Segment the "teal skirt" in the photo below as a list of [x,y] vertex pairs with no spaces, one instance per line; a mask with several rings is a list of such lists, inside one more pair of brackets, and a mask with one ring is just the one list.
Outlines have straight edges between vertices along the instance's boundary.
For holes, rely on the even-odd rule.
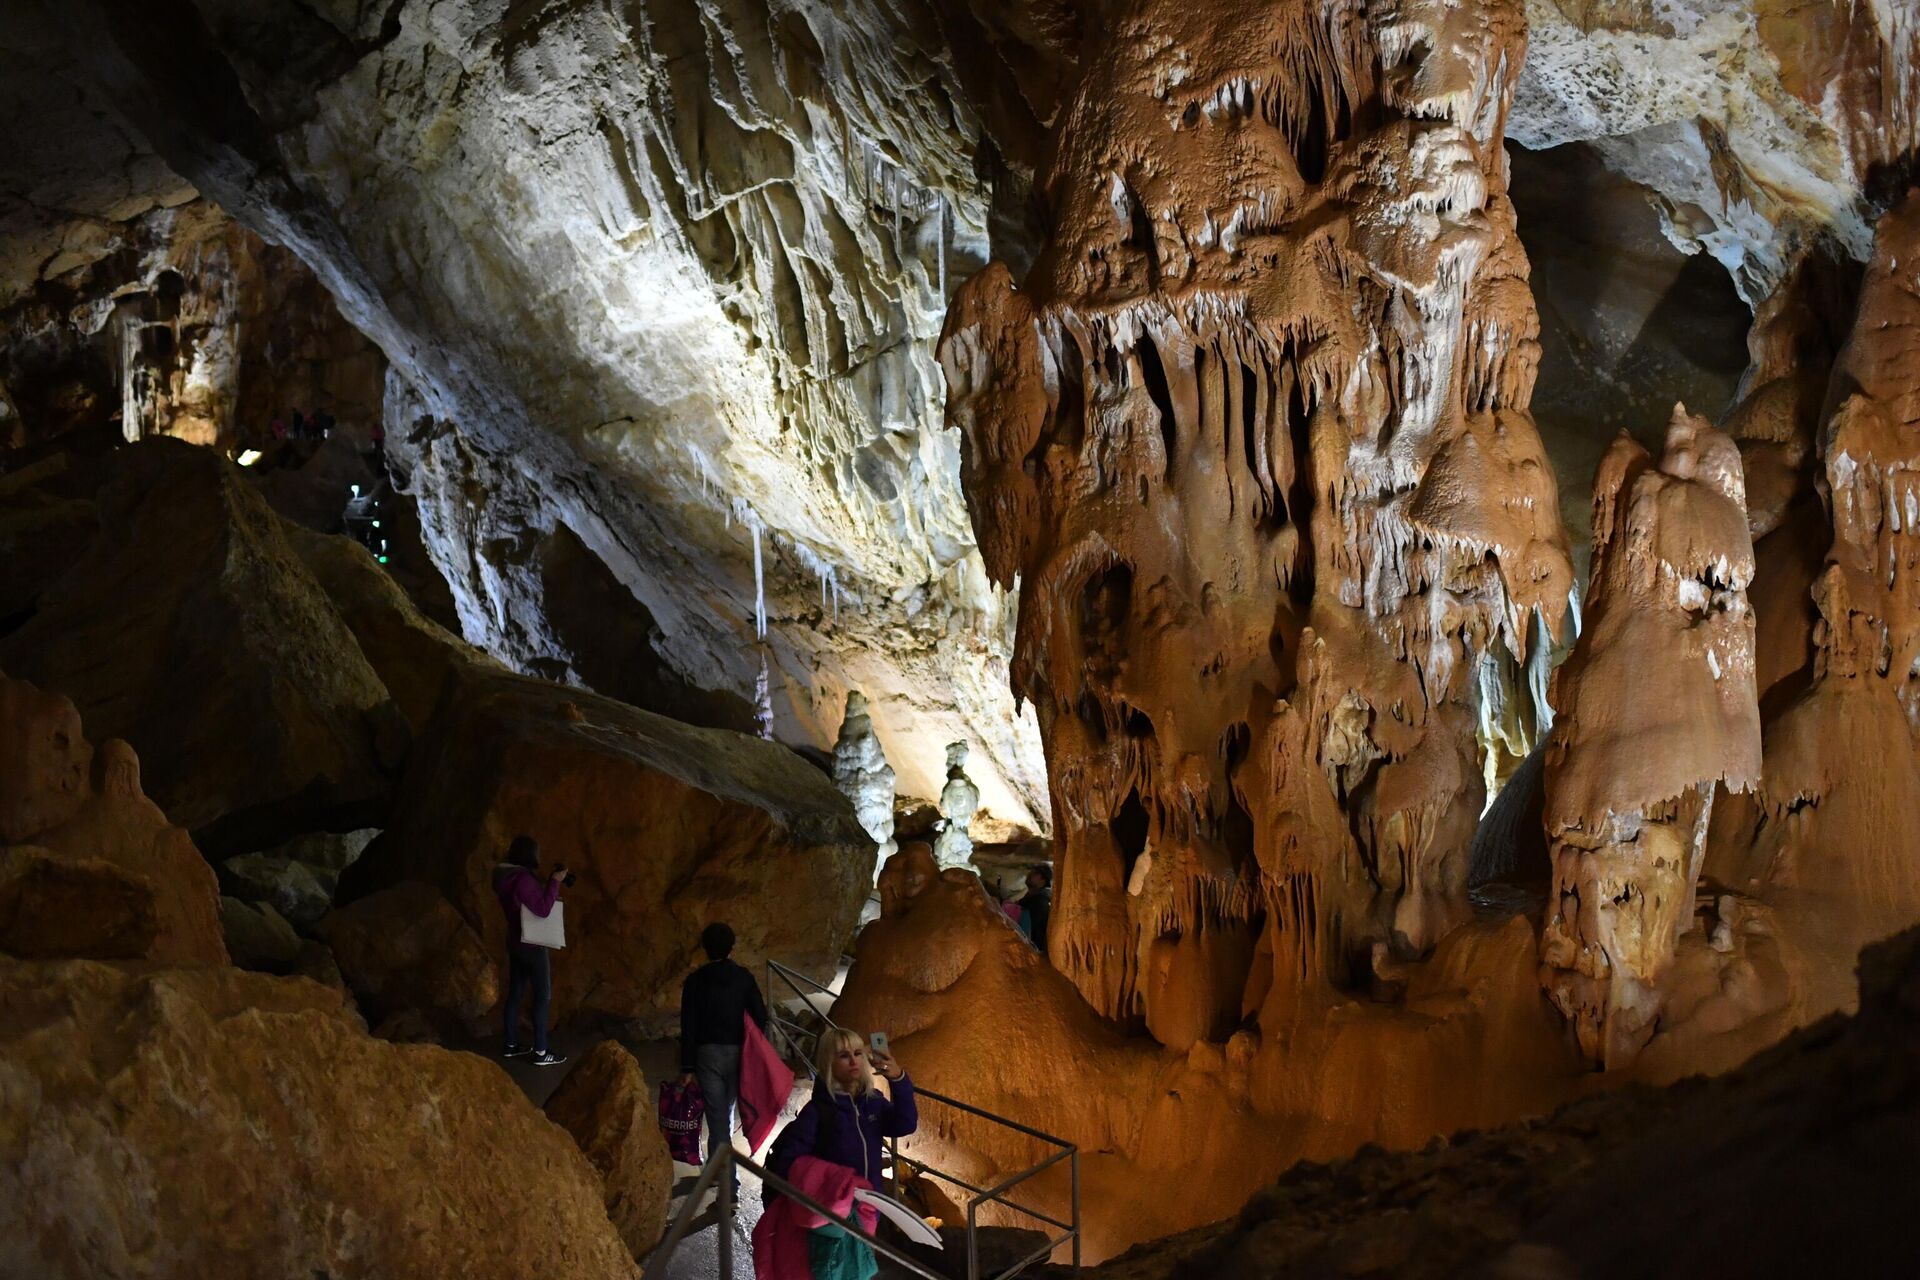
[[877,1262],[870,1246],[837,1225],[829,1223],[809,1231],[809,1262],[813,1280],[870,1280],[877,1272]]

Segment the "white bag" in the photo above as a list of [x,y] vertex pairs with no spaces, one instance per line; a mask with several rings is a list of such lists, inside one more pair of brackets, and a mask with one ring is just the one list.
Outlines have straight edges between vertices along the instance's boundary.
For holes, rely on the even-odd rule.
[[548,915],[543,917],[534,914],[523,904],[520,909],[520,936],[523,943],[550,949],[565,949],[563,903],[556,899]]

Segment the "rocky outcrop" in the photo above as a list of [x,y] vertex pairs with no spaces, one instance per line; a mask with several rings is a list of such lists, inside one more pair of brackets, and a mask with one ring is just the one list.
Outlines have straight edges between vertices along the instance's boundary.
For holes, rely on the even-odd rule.
[[657,1122],[657,1113],[644,1075],[631,1053],[611,1039],[598,1043],[569,1073],[544,1106],[547,1117],[570,1134],[599,1175],[604,1189],[607,1213],[635,1260],[644,1261],[665,1230],[669,1197],[673,1182],[673,1162]]
[[1624,1066],[1652,1035],[1662,1006],[1658,992],[1682,935],[1694,927],[1695,885],[1702,871],[1716,787],[1749,792],[1760,780],[1761,738],[1755,678],[1754,623],[1745,592],[1755,573],[1739,452],[1731,439],[1676,405],[1659,461],[1623,434],[1602,463],[1594,491],[1594,556],[1585,629],[1570,658],[1553,676],[1556,719],[1545,759],[1546,829],[1554,847],[1555,881],[1541,940],[1546,986],[1591,1058],[1608,1067]]
[[[1371,1150],[1330,1165],[1304,1165],[1250,1200],[1232,1221],[1144,1247],[1089,1274],[1104,1280],[1194,1280],[1214,1276],[1307,1277],[1339,1275],[1555,1277],[1706,1273],[1780,1278],[1822,1273],[1893,1275],[1905,1272],[1914,1244],[1908,1223],[1910,1143],[1920,1138],[1920,936],[1909,932],[1861,955],[1858,1017],[1830,1019],[1755,1059],[1733,1075],[1662,1090],[1630,1089],[1574,1104],[1545,1120],[1436,1141],[1418,1153]],[[1607,1230],[1594,1231],[1594,1214],[1604,1214]]]
[[117,453],[100,499],[101,533],[84,557],[43,595],[32,618],[0,640],[0,665],[73,699],[94,733],[127,739],[141,755],[147,784],[160,807],[216,855],[338,821],[358,827],[382,810],[406,746],[406,724],[331,601],[296,557],[279,520],[220,455],[173,440],[155,439]]
[[8,854],[0,915],[7,920],[0,950],[12,955],[144,958],[182,965],[226,963],[215,878],[186,832],[172,825],[142,790],[140,762],[128,743],[115,739],[93,748],[82,731],[81,718],[71,701],[0,673],[0,851]]
[[607,1217],[595,1173],[564,1133],[546,1121],[497,1066],[470,1054],[388,1044],[369,1037],[339,995],[313,983],[216,969],[138,973],[96,962],[0,963],[0,1130],[0,1235],[18,1274],[75,1280],[106,1275],[174,1280],[277,1276],[458,1274],[490,1278],[634,1276],[638,1273]]
[[451,1030],[479,1020],[498,1004],[502,994],[500,976],[474,929],[434,887],[416,882],[406,882],[365,897],[326,917],[318,928],[346,981],[375,1023],[407,1010]]
[[872,844],[827,776],[784,747],[728,731],[698,729],[563,686],[474,667],[453,679],[410,767],[395,824],[365,860],[369,875],[403,875],[436,887],[497,956],[504,944],[504,924],[490,878],[512,836],[525,832],[539,841],[546,864],[565,863],[580,879],[566,891],[568,946],[554,961],[555,1017],[664,1018],[677,1009],[678,984],[698,961],[698,936],[708,922],[725,919],[737,932],[736,958],[752,967],[770,956],[825,977],[831,973],[872,880]]

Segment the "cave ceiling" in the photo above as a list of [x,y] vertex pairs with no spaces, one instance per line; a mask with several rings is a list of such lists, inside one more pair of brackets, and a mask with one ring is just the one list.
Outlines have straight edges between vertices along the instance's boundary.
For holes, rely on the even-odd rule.
[[[993,257],[1024,269],[1044,237],[1045,211],[1033,188],[1083,49],[1123,6],[999,0],[547,0],[77,0],[9,5],[0,17],[0,314],[17,340],[23,299],[45,300],[112,256],[165,238],[187,205],[204,200],[304,261],[386,358],[389,443],[468,638],[522,669],[582,676],[578,641],[555,631],[541,568],[557,538],[589,551],[645,611],[656,656],[688,683],[770,705],[775,735],[796,745],[831,746],[848,690],[863,690],[904,794],[937,795],[948,741],[968,739],[985,810],[1035,830],[1050,823],[1038,729],[1008,692],[1014,597],[988,581],[961,492],[958,438],[941,428],[944,390],[934,348],[952,290]],[[1628,401],[1728,396],[1736,372],[1708,355],[1662,364],[1633,342],[1682,274],[1680,251],[1716,259],[1747,306],[1767,296],[1801,246],[1818,237],[1865,258],[1874,183],[1912,145],[1917,72],[1887,52],[1916,20],[1897,0],[1528,0],[1530,46],[1506,132],[1528,149],[1586,143],[1578,187],[1663,234],[1675,256],[1647,248],[1623,288],[1576,279],[1573,297],[1611,299],[1610,338],[1572,308],[1548,304],[1540,424],[1576,511],[1613,421],[1578,422],[1563,444],[1550,405],[1592,400],[1554,384],[1555,312],[1569,311],[1567,375],[1615,383],[1649,367]],[[1524,162],[1547,185],[1562,171]],[[1524,238],[1529,200],[1515,179]],[[1561,257],[1578,276],[1579,240]]]

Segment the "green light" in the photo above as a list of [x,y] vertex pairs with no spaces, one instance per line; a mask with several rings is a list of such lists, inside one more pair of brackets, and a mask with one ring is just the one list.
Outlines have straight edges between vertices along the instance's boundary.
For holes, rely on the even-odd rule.
[[389,558],[384,555],[378,556],[378,563],[382,564],[386,564],[389,562]]

